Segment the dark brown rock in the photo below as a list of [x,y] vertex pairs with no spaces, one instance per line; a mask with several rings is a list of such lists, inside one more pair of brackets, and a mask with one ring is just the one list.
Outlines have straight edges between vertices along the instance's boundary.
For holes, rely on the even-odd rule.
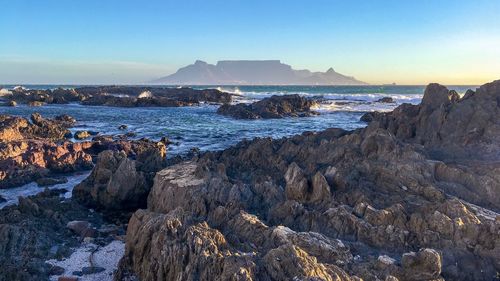
[[316,102],[300,96],[298,95],[286,95],[282,96],[273,96],[251,104],[234,104],[236,105],[226,104],[222,105],[217,111],[218,114],[229,116],[239,119],[249,119],[294,117],[298,117],[318,115],[318,113],[310,110],[312,106],[316,105]]

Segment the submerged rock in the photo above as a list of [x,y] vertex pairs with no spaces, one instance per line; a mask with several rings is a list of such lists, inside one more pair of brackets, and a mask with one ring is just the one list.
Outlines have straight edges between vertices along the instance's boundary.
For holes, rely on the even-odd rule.
[[229,116],[239,119],[258,119],[262,118],[266,119],[270,118],[299,117],[318,115],[316,111],[311,111],[311,107],[317,104],[315,101],[296,95],[285,95],[283,96],[272,96],[251,104],[234,104],[236,105],[226,104],[222,105],[217,111],[218,114]]

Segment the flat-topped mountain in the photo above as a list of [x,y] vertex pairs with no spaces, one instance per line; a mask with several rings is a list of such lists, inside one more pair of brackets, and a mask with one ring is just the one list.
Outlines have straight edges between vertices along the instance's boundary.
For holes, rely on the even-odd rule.
[[233,85],[251,84],[252,85],[366,85],[367,83],[357,80],[354,77],[345,75],[335,72],[332,67],[325,72],[312,72],[309,70],[295,70],[289,65],[282,63],[278,60],[232,60],[218,61],[215,65],[207,63],[203,61],[197,60],[194,64],[181,68],[174,74],[151,81],[152,83],[178,85],[216,85],[220,84]]

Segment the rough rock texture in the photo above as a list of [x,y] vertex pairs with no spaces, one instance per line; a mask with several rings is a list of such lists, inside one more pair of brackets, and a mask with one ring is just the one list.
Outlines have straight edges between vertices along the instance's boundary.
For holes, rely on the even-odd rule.
[[[497,119],[500,94],[500,81],[483,86],[474,93],[460,99],[440,85],[428,85],[421,106],[402,105],[385,117],[394,128],[383,122],[373,122],[366,128],[348,132],[340,129],[330,129],[279,140],[263,139],[242,142],[224,151],[206,154],[199,158],[171,166],[157,173],[148,200],[147,209],[138,211],[132,216],[127,231],[126,252],[117,275],[117,281],[134,273],[140,280],[360,280],[494,280],[500,269],[500,215],[494,211],[498,205],[492,196],[500,194],[496,166],[488,154],[499,150]],[[436,133],[447,128],[456,128],[459,132],[451,132],[460,142],[468,138],[456,123],[465,121],[459,117],[436,119],[446,113],[465,111],[475,108],[466,131],[483,131],[468,141],[479,147],[473,162],[451,163],[436,157],[436,148],[446,152],[448,143],[460,155],[466,155],[473,146],[451,144],[451,138]],[[449,193],[462,189],[470,192],[464,196],[459,192]],[[468,203],[471,198],[482,207]]]
[[137,152],[132,159],[124,150],[105,150],[98,155],[97,162],[89,177],[76,186],[73,191],[73,196],[78,200],[90,206],[108,210],[134,210],[145,206],[147,196],[151,187],[155,173],[164,167],[165,163],[166,147],[164,143],[160,142],[156,143],[143,141],[143,149],[139,150],[135,149]]
[[65,173],[83,170],[91,169],[93,165],[91,155],[86,152],[93,147],[91,142],[74,143],[67,141],[59,143],[52,140],[64,137],[66,128],[50,125],[54,121],[41,120],[37,120],[37,125],[31,124],[25,119],[15,117],[14,125],[10,126],[1,126],[5,124],[0,124],[0,154],[0,188],[7,188],[21,185],[43,177],[49,176],[50,173]]
[[272,118],[295,117],[309,116],[319,114],[316,112],[310,110],[312,106],[316,105],[315,101],[296,95],[286,95],[282,96],[273,96],[251,104],[225,104],[220,107],[217,112],[219,114],[229,116],[240,119],[249,119]]
[[500,80],[480,86],[476,91],[469,90],[461,99],[455,91],[450,91],[443,86],[436,84],[431,84],[426,88],[421,105],[403,104],[392,112],[386,113],[365,114],[362,119],[366,121],[377,121],[373,125],[387,130],[403,141],[419,144],[423,145],[430,158],[437,160],[435,167],[435,177],[441,182],[440,187],[447,192],[468,200],[474,203],[490,206],[500,211],[500,161]]
[[146,140],[137,140],[117,139],[110,136],[100,136],[88,141],[74,143],[65,139],[69,134],[68,127],[75,123],[75,119],[67,115],[62,115],[52,119],[46,119],[36,113],[31,115],[31,122],[24,118],[4,115],[0,115],[0,188],[8,188],[22,185],[41,178],[48,177],[53,174],[66,173],[91,169],[93,165],[93,159],[100,152],[105,150],[122,151],[129,157],[135,157],[153,147],[157,147],[157,143]]

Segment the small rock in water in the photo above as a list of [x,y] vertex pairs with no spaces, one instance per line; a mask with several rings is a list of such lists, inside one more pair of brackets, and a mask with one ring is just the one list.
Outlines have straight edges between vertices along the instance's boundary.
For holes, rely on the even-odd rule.
[[50,186],[58,184],[67,183],[68,181],[68,179],[64,177],[62,178],[41,178],[36,180],[37,185],[41,187],[48,186]]
[[85,139],[90,137],[92,135],[89,132],[85,131],[78,131],[74,134],[74,138],[77,139]]
[[13,100],[12,100],[8,102],[7,105],[13,107],[17,106],[17,102]]
[[117,128],[120,130],[125,130],[129,127],[126,125],[121,125]]
[[386,103],[395,103],[395,100],[391,97],[384,97],[379,99],[375,102]]
[[7,201],[6,199],[1,196],[0,197],[0,203],[3,203]]

